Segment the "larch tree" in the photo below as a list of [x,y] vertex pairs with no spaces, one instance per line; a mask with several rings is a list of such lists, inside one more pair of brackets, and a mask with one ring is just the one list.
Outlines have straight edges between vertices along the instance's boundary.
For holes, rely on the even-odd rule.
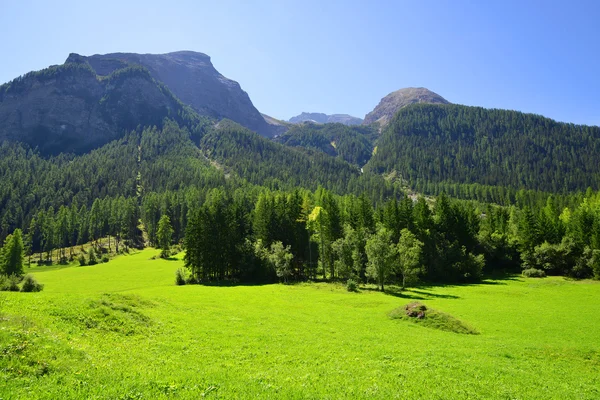
[[156,233],[158,246],[161,250],[161,258],[168,258],[170,254],[170,249],[172,238],[174,231],[171,225],[170,217],[165,214],[161,216],[158,224],[157,235]]
[[402,289],[405,289],[406,285],[414,281],[422,271],[421,264],[421,256],[423,243],[417,239],[415,235],[410,231],[405,228],[400,231],[400,238],[397,247],[398,257],[397,269],[402,277]]
[[366,250],[368,261],[366,272],[367,276],[375,280],[378,284],[382,291],[384,291],[384,285],[393,272],[396,256],[395,247],[392,241],[392,232],[384,227],[380,227],[377,232],[368,239],[366,243]]
[[20,229],[16,229],[12,234],[7,236],[4,245],[0,254],[1,269],[3,274],[8,276],[12,275],[21,276],[23,275],[23,255],[24,247],[23,243],[22,232]]

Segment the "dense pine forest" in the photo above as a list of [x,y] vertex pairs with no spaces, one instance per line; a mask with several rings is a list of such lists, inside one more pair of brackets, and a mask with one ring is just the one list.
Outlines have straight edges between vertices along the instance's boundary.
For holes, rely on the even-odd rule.
[[417,187],[426,189],[438,183],[459,184],[476,184],[508,188],[538,190],[556,193],[583,191],[590,187],[597,191],[600,166],[597,161],[600,157],[600,127],[559,123],[541,116],[513,111],[488,109],[455,105],[438,105],[418,104],[406,107],[397,113],[378,141],[375,156],[368,162],[367,169],[376,173],[395,174],[397,178]]
[[338,157],[352,164],[362,166],[368,162],[372,155],[373,151],[373,143],[377,137],[377,130],[371,126],[347,126],[340,123],[314,124],[316,123],[305,123],[293,126],[288,132],[276,139],[279,142],[291,146],[319,150],[331,156]]

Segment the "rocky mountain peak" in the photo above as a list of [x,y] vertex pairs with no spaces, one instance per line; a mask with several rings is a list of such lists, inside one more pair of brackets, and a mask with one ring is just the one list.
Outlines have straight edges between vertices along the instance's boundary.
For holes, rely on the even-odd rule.
[[388,124],[397,111],[408,105],[416,103],[441,104],[450,104],[448,101],[439,95],[423,87],[415,88],[411,87],[398,90],[389,94],[382,99],[375,109],[366,115],[363,124],[379,123],[382,127]]

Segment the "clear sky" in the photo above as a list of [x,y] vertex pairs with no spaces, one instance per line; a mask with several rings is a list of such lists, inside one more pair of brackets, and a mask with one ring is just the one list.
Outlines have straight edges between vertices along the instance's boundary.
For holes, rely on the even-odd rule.
[[287,119],[303,111],[352,114],[363,118],[389,92],[409,86],[427,87],[454,103],[512,109],[540,114],[562,121],[600,125],[600,1],[456,0],[439,1],[275,0],[230,0],[164,1],[142,0],[62,1],[0,0],[0,82],[5,82],[29,71],[64,62],[71,51],[85,55],[118,52],[162,53],[179,50],[193,50],[209,54],[216,68],[224,75],[239,82],[260,111],[280,119]]

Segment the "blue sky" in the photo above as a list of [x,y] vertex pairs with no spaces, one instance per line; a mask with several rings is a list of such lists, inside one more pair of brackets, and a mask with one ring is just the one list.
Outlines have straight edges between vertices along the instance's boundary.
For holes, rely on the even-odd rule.
[[210,55],[215,66],[222,74],[239,82],[260,111],[278,118],[286,119],[303,111],[342,113],[363,117],[389,92],[409,86],[425,86],[454,103],[520,110],[544,115],[561,121],[600,125],[600,2],[596,1],[375,1],[275,1],[202,1],[59,1],[0,0],[0,82],[6,82],[26,72],[62,63],[71,51],[86,55],[114,52],[162,53],[179,50],[196,50]]

